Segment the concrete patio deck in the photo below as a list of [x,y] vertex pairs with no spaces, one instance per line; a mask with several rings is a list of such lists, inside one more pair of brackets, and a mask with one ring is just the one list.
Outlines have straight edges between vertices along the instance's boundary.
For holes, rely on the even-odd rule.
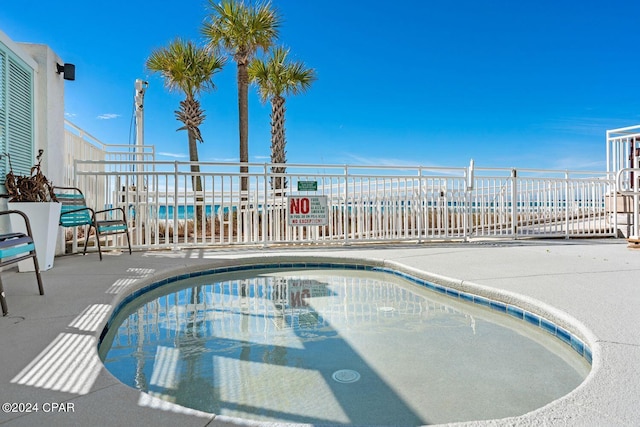
[[[73,255],[56,258],[54,268],[43,273],[45,296],[38,296],[34,273],[2,272],[10,315],[0,318],[0,403],[19,403],[0,412],[0,424],[10,426],[119,426],[142,425],[169,426],[215,426],[232,425],[231,420],[180,408],[151,398],[118,382],[99,362],[96,347],[98,337],[113,304],[130,290],[161,278],[199,267],[256,262],[264,257],[341,258],[375,260],[411,273],[424,272],[453,286],[473,289],[488,295],[503,294],[550,314],[585,337],[593,352],[593,369],[586,381],[570,394],[536,411],[508,419],[459,423],[466,426],[541,425],[594,426],[640,426],[640,251],[629,249],[625,240],[535,240],[407,245],[258,249],[186,249],[179,251],[136,252],[132,255],[107,253],[101,263],[96,253],[85,256]],[[38,412],[26,412],[34,404],[38,404]]]

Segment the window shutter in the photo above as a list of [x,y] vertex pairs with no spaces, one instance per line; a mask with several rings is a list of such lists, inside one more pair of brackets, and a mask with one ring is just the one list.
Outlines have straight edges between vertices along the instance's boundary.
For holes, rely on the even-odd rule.
[[[15,174],[28,175],[35,161],[34,151],[33,94],[33,70],[15,58],[8,52],[0,50],[0,111],[0,146],[2,154],[9,153],[11,157],[11,165]],[[0,162],[0,183],[4,184],[6,174],[9,170],[9,164],[8,159],[4,158]]]
[[7,143],[8,151],[11,155],[11,162],[15,174],[28,175],[34,162],[33,148],[34,144],[33,130],[32,79],[32,74],[9,57],[8,66],[8,109]]
[[[6,97],[6,53],[1,50],[3,45],[0,45],[0,155],[6,152]],[[0,183],[4,184],[8,166],[8,161],[4,156],[0,161]]]

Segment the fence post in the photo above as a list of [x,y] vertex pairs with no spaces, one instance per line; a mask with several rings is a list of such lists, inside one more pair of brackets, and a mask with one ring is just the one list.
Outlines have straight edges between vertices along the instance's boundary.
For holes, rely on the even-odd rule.
[[565,171],[565,230],[565,239],[569,239],[570,235],[570,229],[569,231],[570,224],[570,220],[569,215],[570,211],[569,206],[570,200],[572,199],[570,196],[569,175],[568,171]]
[[[635,187],[633,190],[633,221],[632,234],[630,238],[636,241],[640,238],[640,188],[637,186],[640,185],[640,173],[636,172],[635,183]],[[640,169],[636,168],[635,167],[636,171],[640,171]]]
[[612,189],[610,184],[608,188],[608,193],[610,197],[610,205],[613,206],[612,213],[613,211],[613,230],[615,237],[618,237],[619,230],[618,225],[618,205],[617,200],[619,188],[618,187],[616,173],[607,171],[607,180],[610,180],[612,176],[614,181]]
[[[267,162],[264,165],[263,187],[264,193],[262,207],[262,213],[261,218],[263,247],[267,248],[267,221],[269,220],[268,207],[268,183],[267,185],[268,177],[268,173]],[[258,205],[258,212],[260,212],[260,208]],[[257,217],[260,218],[260,216]]]
[[517,238],[517,229],[518,211],[517,207],[518,203],[517,176],[517,171],[514,167],[511,171],[511,207],[511,233],[514,239]]
[[[179,237],[178,228],[179,223],[178,218],[178,193],[179,195],[178,186],[178,161],[174,161],[174,192],[173,209],[174,207],[173,216],[173,251],[179,251],[178,240]],[[186,234],[186,219],[185,221],[185,236]],[[168,205],[167,207],[167,215],[168,213]],[[186,218],[186,211],[185,216]]]
[[473,159],[471,159],[470,164],[467,170],[465,196],[465,216],[464,214],[465,223],[463,226],[463,236],[465,241],[468,241],[471,233],[471,229],[473,220],[473,209],[472,202],[473,200],[472,193],[474,189],[475,179],[475,164]]
[[344,199],[343,227],[344,231],[344,245],[349,245],[348,238],[348,226],[349,222],[348,220],[349,214],[348,207],[349,209],[348,202],[349,193],[348,188],[348,167],[346,164],[344,168],[345,176]]
[[[633,195],[633,224],[629,242],[635,246],[640,238],[640,156],[635,156],[631,165],[632,171],[633,179],[631,183]],[[634,151],[635,147],[633,147]]]
[[418,196],[414,199],[418,202],[418,206],[415,206],[416,212],[415,214],[417,219],[418,243],[422,243],[422,228],[423,228],[422,224],[423,220],[424,206],[422,195],[427,192],[423,192],[423,171],[422,167],[419,167],[419,177]]

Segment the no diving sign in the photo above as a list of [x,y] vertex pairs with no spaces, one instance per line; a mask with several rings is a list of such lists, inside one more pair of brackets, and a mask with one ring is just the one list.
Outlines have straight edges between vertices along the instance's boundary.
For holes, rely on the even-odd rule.
[[288,203],[288,225],[293,226],[319,226],[328,225],[329,219],[327,196],[289,196],[287,201]]

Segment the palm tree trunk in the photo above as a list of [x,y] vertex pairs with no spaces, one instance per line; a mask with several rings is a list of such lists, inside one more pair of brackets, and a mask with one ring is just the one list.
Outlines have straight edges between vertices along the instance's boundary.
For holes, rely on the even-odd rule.
[[[239,121],[239,132],[240,142],[239,151],[240,163],[248,163],[248,91],[249,79],[247,66],[246,62],[238,62],[237,67],[238,91]],[[240,168],[241,178],[241,190],[243,193],[243,197],[246,197],[246,192],[248,188],[248,178],[246,175],[248,172],[248,166],[241,166]]]
[[[197,138],[194,130],[190,128],[186,129],[188,133],[189,151],[190,162],[195,162],[195,164],[191,164],[190,169],[193,177],[191,177],[193,190],[197,193],[202,193],[202,183],[200,174],[200,168],[197,162],[199,161],[197,147]],[[203,215],[203,195],[196,195],[195,221],[197,225],[196,230],[200,231],[202,228],[204,220]]]
[[[286,148],[285,125],[285,99],[280,96],[276,96],[271,99],[271,159],[272,163],[286,163]],[[277,190],[277,194],[283,194],[282,189],[287,188],[287,182],[285,177],[280,176],[276,176],[271,178],[271,185],[272,189]],[[286,172],[286,167],[278,166],[272,168],[272,173],[277,174],[282,174]]]

